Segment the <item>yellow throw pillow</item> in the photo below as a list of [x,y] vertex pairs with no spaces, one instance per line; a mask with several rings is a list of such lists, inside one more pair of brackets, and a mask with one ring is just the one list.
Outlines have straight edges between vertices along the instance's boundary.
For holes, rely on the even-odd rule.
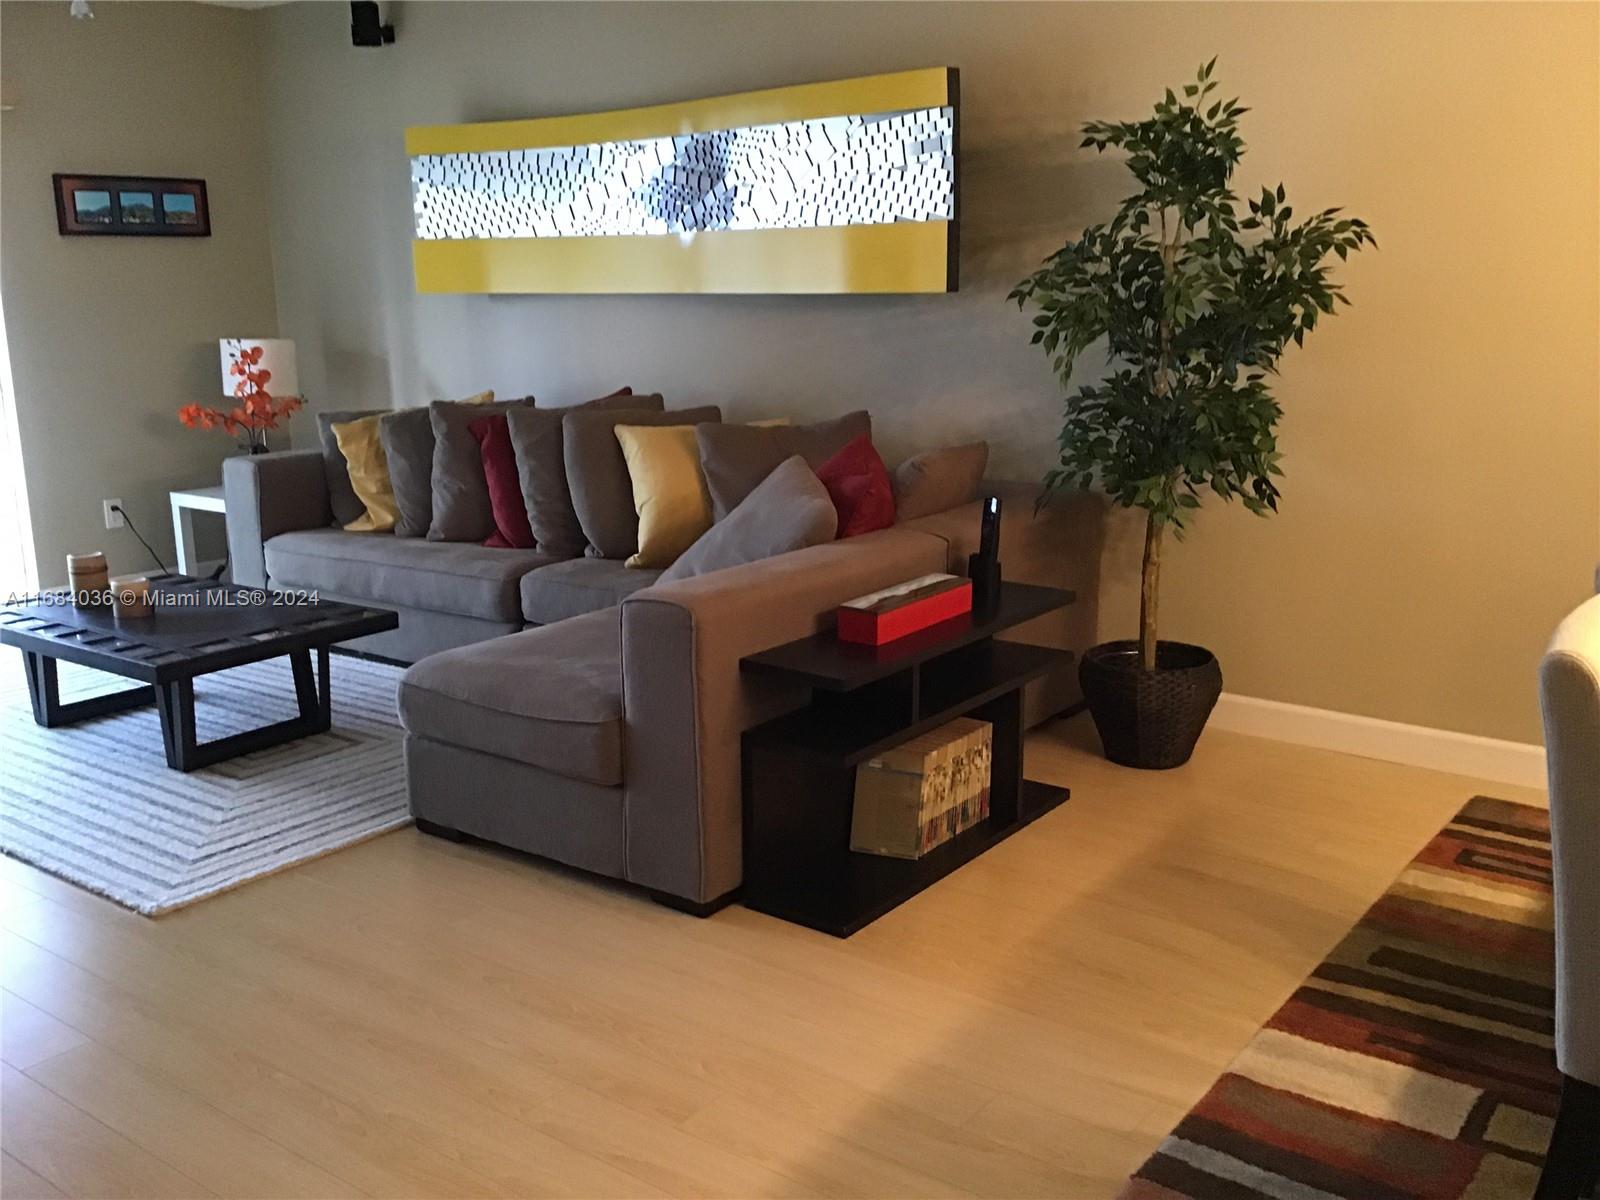
[[625,561],[627,567],[666,568],[712,525],[711,501],[701,470],[694,426],[618,426],[614,430],[628,466],[639,524],[639,550]]
[[346,461],[352,489],[367,511],[362,516],[344,526],[347,531],[364,532],[392,531],[398,514],[385,453],[380,440],[378,423],[383,413],[331,426],[339,449]]

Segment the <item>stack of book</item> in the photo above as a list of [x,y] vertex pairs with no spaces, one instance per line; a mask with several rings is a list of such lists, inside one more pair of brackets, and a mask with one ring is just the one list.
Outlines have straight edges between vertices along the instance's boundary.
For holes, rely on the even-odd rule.
[[886,856],[915,859],[986,818],[989,814],[992,724],[969,718],[958,718],[937,729],[913,739],[859,766],[856,774],[851,837],[851,850]]

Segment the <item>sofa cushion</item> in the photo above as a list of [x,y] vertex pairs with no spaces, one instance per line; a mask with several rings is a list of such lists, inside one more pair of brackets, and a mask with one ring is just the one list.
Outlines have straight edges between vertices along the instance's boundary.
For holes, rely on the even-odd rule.
[[797,455],[782,462],[735,509],[704,534],[660,576],[659,583],[688,578],[834,540],[839,516],[829,492],[804,459]]
[[531,396],[526,399],[476,405],[437,401],[429,405],[429,418],[434,440],[431,486],[432,517],[427,534],[428,540],[482,542],[496,531],[479,443],[470,432],[470,425],[481,418],[519,406],[533,407],[534,400]]
[[889,474],[870,437],[863,436],[854,440],[815,470],[817,476],[825,486],[838,512],[837,536],[842,539],[890,527],[895,523],[895,502]]
[[324,411],[315,415],[330,505],[335,522],[341,527],[357,520],[365,513],[365,506],[356,495],[350,480],[346,459],[339,447],[333,429],[334,425],[348,423],[365,417],[382,415],[385,409]]
[[570,411],[563,417],[563,455],[574,507],[593,557],[623,560],[638,551],[638,520],[631,481],[623,451],[613,431],[617,425],[643,426],[686,425],[721,421],[721,409],[715,406],[668,411]]
[[871,417],[866,411],[855,411],[836,419],[808,425],[784,426],[717,425],[696,429],[700,456],[716,520],[721,520],[782,462],[798,453],[814,470],[858,437],[871,435]]
[[660,395],[634,396],[629,388],[569,409],[518,408],[506,413],[524,502],[535,544],[545,552],[565,559],[583,554],[586,541],[572,501],[563,454],[563,415],[575,409],[593,409],[658,411],[664,406]]
[[631,568],[666,568],[712,525],[711,509],[699,463],[693,425],[649,426],[617,425],[614,432],[622,448],[631,481],[638,524],[638,551],[625,561]]
[[536,550],[493,549],[474,544],[429,542],[421,539],[398,539],[388,534],[351,533],[331,528],[286,532],[266,541],[264,552],[268,576],[276,586],[318,590],[379,605],[387,604],[497,621],[518,622],[522,618],[518,583],[529,570],[554,561]]
[[614,607],[550,625],[430,656],[405,671],[399,686],[399,713],[407,733],[521,762],[571,778],[607,786],[619,786],[623,780],[620,609]]
[[613,559],[578,558],[543,566],[523,576],[520,586],[523,619],[531,624],[544,625],[619,604],[624,597],[656,581],[662,572],[648,569],[629,568]]
[[332,426],[339,450],[345,460],[350,486],[365,510],[362,516],[344,526],[347,530],[355,532],[386,532],[392,530],[395,519],[395,503],[384,454],[378,436],[379,415],[375,414]]
[[521,491],[514,452],[509,434],[506,414],[501,413],[478,419],[469,424],[469,430],[479,445],[495,531],[484,541],[487,546],[530,549],[536,546]]
[[989,452],[988,443],[982,441],[927,451],[904,461],[894,471],[892,477],[897,520],[902,522],[916,519],[967,504],[976,499],[987,465]]
[[[426,537],[432,518],[432,496],[431,487],[434,440],[427,406],[422,406],[385,413],[379,423],[379,436],[383,446],[396,499],[397,518],[393,533],[400,537]],[[464,399],[456,403],[478,405],[493,403],[494,395],[492,389]]]

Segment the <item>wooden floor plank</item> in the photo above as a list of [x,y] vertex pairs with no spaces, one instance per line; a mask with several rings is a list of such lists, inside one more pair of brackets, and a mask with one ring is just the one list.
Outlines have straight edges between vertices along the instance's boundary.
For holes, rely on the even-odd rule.
[[1103,761],[1081,717],[1029,737],[1029,775],[1073,787],[1070,803],[845,942],[733,907],[703,922],[658,907],[627,887],[498,850],[397,832],[151,921],[13,860],[0,859],[0,968],[8,1070],[1,1184],[7,1196],[157,1194],[444,1196],[570,1195],[1109,1196],[1426,840],[1476,791],[1540,803],[1540,793],[1211,731],[1188,766],[1169,772],[1131,772]]
[[81,1046],[43,1062],[27,1072],[30,1077],[123,1136],[148,1149],[217,1195],[265,1200],[315,1199],[365,1195],[350,1183],[312,1165],[296,1153],[250,1129],[162,1077],[145,1070],[114,1052],[86,1041]]
[[413,1143],[379,1114],[345,1102],[287,1072],[252,1051],[252,1044],[219,1039],[186,1021],[181,1010],[152,1009],[138,995],[14,935],[0,933],[0,959],[8,985],[35,1004],[87,1031],[95,1040],[204,1099],[239,1122],[269,1138],[295,1147],[304,1157],[376,1197],[488,1197],[505,1194],[463,1164]]
[[[1065,1185],[1065,1177],[1052,1180],[1049,1166],[966,1129],[967,1120],[995,1094],[987,1089],[962,1089],[958,1078],[932,1067],[906,1070],[905,1031],[883,1024],[869,1037],[840,1020],[835,998],[815,987],[804,993],[810,1021],[789,1020],[776,992],[750,1005],[725,970],[708,980],[663,969],[641,939],[630,940],[633,951],[620,954],[562,920],[557,938],[548,912],[528,929],[512,913],[485,911],[461,923],[442,923],[432,940],[447,948],[437,960],[409,962],[422,980],[468,980],[475,986],[450,989],[429,999],[434,1012],[457,996],[471,998],[485,995],[511,1001],[532,1017],[549,1017],[548,997],[578,997],[575,1009],[597,1034],[613,1030],[636,1062],[659,1061],[685,1076],[702,1078],[759,1106],[782,1105],[818,1118],[867,1106],[893,1118],[895,1144],[909,1148],[921,1141],[926,1155],[943,1158],[955,1180],[996,1182],[1012,1175],[1015,1194],[1027,1194],[1030,1181]],[[393,915],[349,910],[345,931],[319,933],[324,944],[337,943],[347,958],[341,966],[340,978],[368,976],[392,963],[425,914]],[[910,1097],[953,1116],[947,1121],[915,1111],[884,1111],[892,1095]],[[279,907],[272,920],[293,922],[298,918]],[[966,1097],[956,1109],[939,1089]],[[681,917],[667,913],[673,929],[683,928]],[[759,1046],[748,1037],[756,1029],[762,1037]],[[856,1136],[877,1136],[864,1126]],[[396,977],[387,986],[405,986]]]
[[8,1153],[0,1152],[0,1198],[7,1200],[60,1200],[67,1195]]
[[88,1197],[166,1200],[215,1194],[138,1145],[116,1133],[11,1066],[3,1066],[0,1081],[4,1102],[4,1121],[0,1125],[0,1142],[4,1151],[64,1193]]
[[317,1090],[337,1104],[381,1122],[394,1137],[449,1162],[458,1162],[493,1194],[506,1196],[637,1195],[658,1194],[643,1182],[500,1113],[448,1080],[427,1079],[398,1047],[385,1045],[369,1024],[301,998],[298,1017],[287,1011],[298,999],[291,993],[237,974],[209,970],[188,948],[164,946],[157,928],[121,930],[46,900],[39,907],[6,913],[6,927],[60,957],[86,968],[95,963],[114,972],[120,985],[136,995],[147,1013],[170,1013],[178,1024],[213,1044],[251,1046],[253,1056]]
[[84,1044],[87,1040],[81,1033],[11,993],[0,989],[0,1059],[12,1067],[23,1071],[49,1058]]

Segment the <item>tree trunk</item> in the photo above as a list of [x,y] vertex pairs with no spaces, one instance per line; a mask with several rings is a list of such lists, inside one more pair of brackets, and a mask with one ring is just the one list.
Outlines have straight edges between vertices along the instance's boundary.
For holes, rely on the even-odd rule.
[[1153,513],[1148,513],[1143,557],[1140,620],[1140,641],[1141,663],[1145,670],[1155,670],[1157,658],[1157,625],[1161,543],[1165,525]]

